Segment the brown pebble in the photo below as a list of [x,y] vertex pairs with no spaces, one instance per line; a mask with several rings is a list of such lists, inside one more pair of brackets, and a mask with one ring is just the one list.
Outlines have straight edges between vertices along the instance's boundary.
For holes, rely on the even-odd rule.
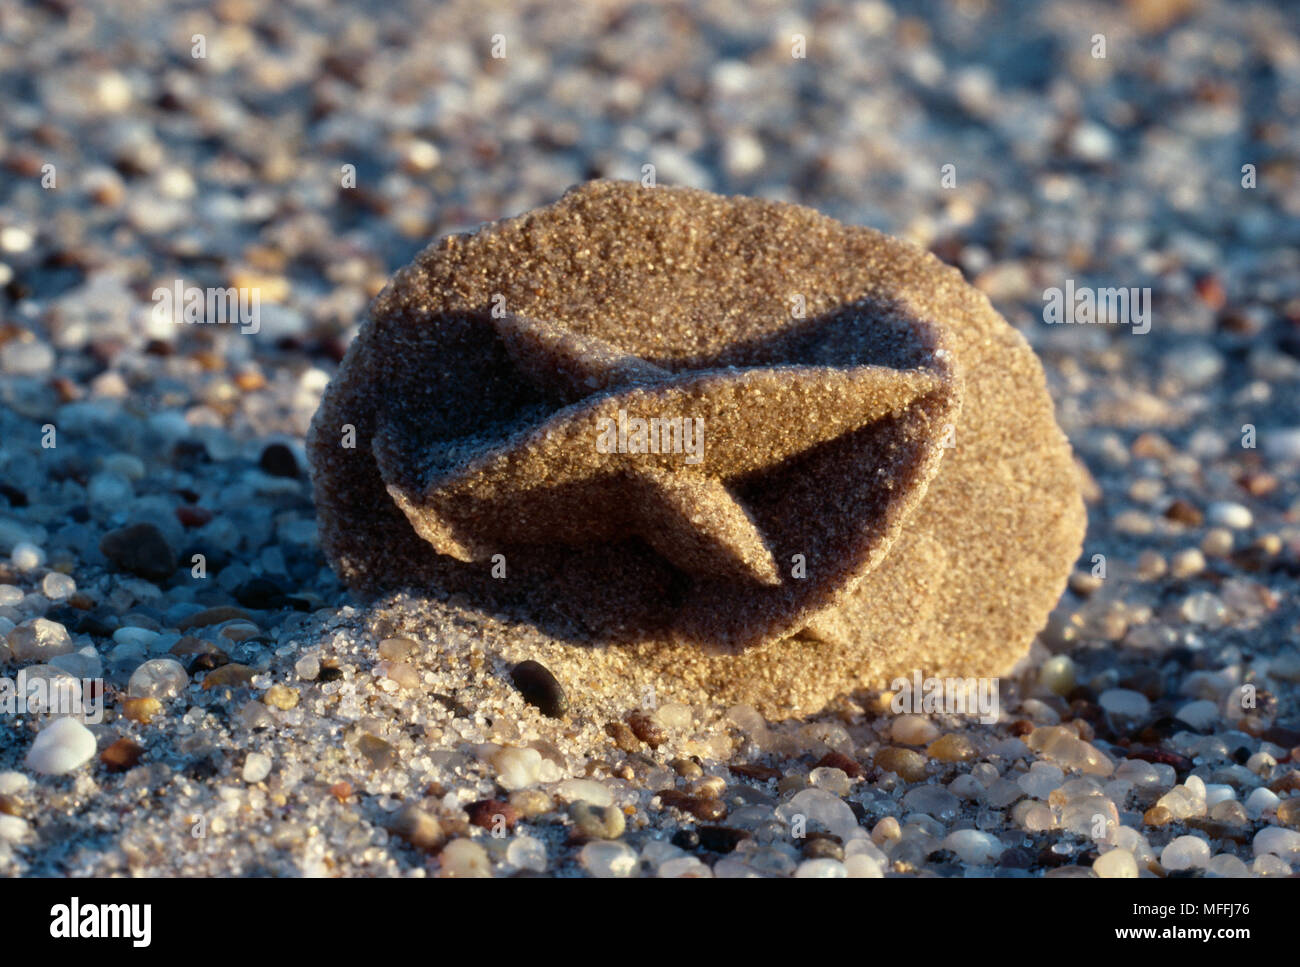
[[249,685],[255,673],[254,668],[238,663],[229,663],[208,673],[204,679],[202,687],[204,691],[220,687],[230,687],[235,688]]
[[0,794],[0,814],[14,816],[22,816],[20,804],[18,799],[12,795]]
[[433,816],[412,805],[408,805],[401,810],[390,823],[389,830],[418,849],[429,851],[434,851],[441,847],[446,838],[440,822]]
[[727,814],[727,807],[722,800],[710,797],[696,797],[677,790],[662,790],[656,793],[665,807],[673,807],[693,815],[701,821],[709,822],[723,819]]
[[781,776],[780,770],[772,767],[757,764],[732,763],[727,766],[733,774],[760,781],[778,780]]
[[637,752],[641,746],[640,741],[630,727],[622,721],[613,721],[606,724],[605,731],[614,741],[617,747],[623,751],[629,753]]
[[[851,778],[860,778],[864,772],[862,765],[856,760],[840,752],[832,750],[823,755],[812,768],[818,768],[823,767],[840,769]],[[776,778],[780,776],[779,770],[771,770]]]
[[249,614],[242,609],[232,606],[219,606],[206,609],[182,619],[177,625],[177,629],[181,631],[213,625],[236,619],[250,620]]
[[180,523],[187,528],[197,528],[209,523],[213,518],[213,512],[204,508],[195,506],[183,505],[175,508],[175,515]]
[[1203,522],[1203,513],[1189,502],[1183,499],[1176,499],[1165,509],[1164,516],[1170,520],[1191,527],[1199,527]]
[[133,768],[138,762],[144,750],[141,746],[127,738],[119,738],[100,752],[100,760],[110,772],[122,772]]
[[960,762],[967,761],[975,757],[976,751],[970,739],[963,735],[956,733],[949,733],[933,741],[926,749],[926,753],[930,758],[943,762]]
[[1145,825],[1158,827],[1163,826],[1173,821],[1173,815],[1170,809],[1162,805],[1155,805],[1148,809],[1143,816],[1143,821]]
[[521,816],[520,811],[509,802],[497,799],[487,799],[473,802],[465,808],[471,824],[492,831],[503,829],[508,832],[513,831]]
[[353,787],[348,781],[340,781],[330,786],[329,791],[332,796],[339,802],[345,802],[350,799],[353,793]]
[[638,710],[628,714],[626,721],[634,735],[652,749],[657,748],[667,740],[667,732],[649,714]]
[[143,724],[150,724],[154,717],[162,711],[162,703],[154,698],[146,697],[144,698],[126,698],[122,704],[122,715],[131,720]]
[[696,778],[703,775],[703,770],[699,763],[689,758],[683,758],[679,757],[672,760],[670,765],[678,775],[684,778]]
[[915,750],[897,747],[886,747],[876,752],[872,763],[883,772],[892,772],[908,782],[919,782],[926,778],[926,758]]
[[363,735],[358,742],[358,749],[368,761],[373,769],[380,770],[389,768],[397,763],[398,755],[396,750],[388,741],[368,733]]

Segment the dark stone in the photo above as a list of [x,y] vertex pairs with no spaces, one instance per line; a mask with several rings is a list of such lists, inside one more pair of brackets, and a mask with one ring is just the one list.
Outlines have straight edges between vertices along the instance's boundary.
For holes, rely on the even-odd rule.
[[169,578],[176,569],[176,560],[173,551],[160,530],[152,523],[137,523],[105,533],[100,543],[100,550],[116,568],[159,583]]
[[672,844],[684,850],[693,851],[701,846],[701,839],[697,831],[692,828],[682,828],[671,839]]
[[259,465],[264,472],[273,476],[289,478],[297,478],[300,474],[300,469],[291,449],[283,443],[272,443],[265,448],[260,456]]
[[316,679],[317,682],[326,683],[336,681],[345,677],[343,672],[340,668],[327,666],[321,668]]
[[21,490],[7,483],[0,483],[0,496],[2,496],[7,500],[11,507],[20,508],[28,506],[28,499],[25,493]]
[[468,718],[472,715],[471,711],[454,697],[440,693],[431,693],[431,697],[448,709],[453,713],[453,717],[460,718]]
[[245,607],[257,610],[279,610],[287,606],[287,597],[285,591],[273,581],[263,577],[254,577],[240,585],[233,592],[236,600]]
[[732,852],[739,843],[750,836],[749,831],[709,825],[697,827],[698,840],[700,848],[710,852],[726,854]]
[[846,755],[836,751],[831,751],[826,754],[815,764],[813,768],[824,767],[837,768],[843,771],[851,778],[857,778],[862,775],[863,769],[860,763]]
[[538,662],[531,660],[527,660],[515,666],[511,673],[511,679],[527,703],[536,707],[545,715],[552,718],[562,718],[567,711],[567,701],[564,691],[551,672]]
[[512,831],[520,818],[519,810],[506,801],[495,799],[487,799],[472,803],[466,809],[470,823],[490,831],[496,828],[499,816],[502,827],[507,831]]

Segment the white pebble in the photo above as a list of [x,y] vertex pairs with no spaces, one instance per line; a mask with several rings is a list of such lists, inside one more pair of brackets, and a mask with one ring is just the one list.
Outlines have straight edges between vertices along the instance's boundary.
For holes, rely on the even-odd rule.
[[638,865],[636,853],[627,844],[617,841],[600,840],[587,843],[580,852],[579,859],[582,866],[592,875],[599,878],[623,878],[631,876],[636,870]]
[[152,698],[163,701],[173,698],[183,693],[189,684],[189,677],[183,665],[173,658],[157,658],[145,662],[136,669],[128,682],[128,694],[134,698]]
[[1046,800],[1052,791],[1060,787],[1064,780],[1064,771],[1053,764],[1042,762],[1034,762],[1029,772],[1019,777],[1016,781],[1020,789],[1035,799]]
[[590,779],[568,779],[560,783],[556,788],[555,793],[569,803],[584,801],[601,808],[607,807],[613,804],[612,792],[609,787],[598,781]]
[[11,631],[8,637],[8,644],[14,659],[22,662],[35,660],[48,661],[50,657],[69,653],[75,650],[72,640],[66,629],[62,624],[43,618],[38,618],[20,625]]
[[977,866],[989,865],[996,861],[1003,851],[1002,843],[991,834],[977,830],[968,829],[952,832],[942,842],[942,848],[950,850],[958,855],[964,863]]
[[1207,520],[1213,525],[1225,527],[1235,530],[1244,530],[1250,528],[1253,523],[1253,516],[1251,511],[1242,504],[1226,501],[1211,503],[1207,509]]
[[76,581],[70,576],[56,571],[50,571],[43,579],[41,585],[42,593],[52,601],[63,601],[75,594],[77,589]]
[[24,841],[30,833],[30,828],[27,821],[20,817],[6,814],[0,814],[0,841],[16,844]]
[[46,558],[44,550],[33,543],[24,541],[15,544],[11,552],[10,559],[15,568],[24,571],[32,570],[44,565]]
[[1300,860],[1300,831],[1274,826],[1269,826],[1257,832],[1252,844],[1253,852],[1256,857],[1272,854],[1286,861]]
[[1125,849],[1115,848],[1101,855],[1093,864],[1092,868],[1099,878],[1137,878],[1139,874],[1137,863],[1132,853]]
[[1206,841],[1196,836],[1185,835],[1177,837],[1164,847],[1160,855],[1160,865],[1167,870],[1182,870],[1207,867],[1211,857],[1210,847]]
[[31,781],[25,774],[13,770],[0,772],[0,795],[16,795],[22,793],[31,785]]
[[1139,692],[1127,689],[1114,688],[1102,692],[1098,699],[1098,703],[1104,710],[1113,715],[1124,718],[1141,719],[1147,716],[1150,711],[1150,703],[1146,696]]
[[1280,798],[1268,788],[1260,787],[1251,792],[1244,804],[1248,817],[1252,819],[1260,819],[1264,814],[1275,810],[1280,802]]
[[526,869],[538,872],[545,872],[547,868],[547,853],[545,845],[538,839],[524,835],[515,837],[508,846],[506,858],[508,863],[520,869]]
[[22,590],[14,585],[4,584],[0,584],[0,606],[13,606],[18,604],[24,599],[24,594]]
[[509,792],[529,787],[537,781],[540,770],[542,758],[539,750],[528,748],[504,747],[492,755],[491,763],[497,771],[498,782]]
[[64,717],[56,720],[44,728],[37,736],[24,761],[27,767],[45,775],[58,775],[73,771],[91,759],[96,753],[96,741],[92,732],[73,718]]
[[256,784],[267,778],[272,768],[272,760],[266,755],[255,752],[250,752],[245,759],[242,771],[242,779],[249,784]]
[[1196,729],[1206,729],[1218,722],[1220,715],[1218,707],[1213,701],[1203,699],[1190,702],[1180,707],[1174,716]]
[[844,864],[837,860],[829,858],[819,858],[802,861],[796,870],[795,878],[848,878],[848,872]]
[[930,721],[926,716],[918,714],[903,714],[894,720],[891,726],[890,733],[892,740],[898,744],[915,746],[926,745],[938,738],[941,733],[939,728]]

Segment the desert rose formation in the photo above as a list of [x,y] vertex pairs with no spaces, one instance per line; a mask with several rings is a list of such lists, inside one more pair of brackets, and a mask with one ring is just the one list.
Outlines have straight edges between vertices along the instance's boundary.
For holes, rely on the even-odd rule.
[[753,703],[773,716],[811,711],[847,688],[884,687],[895,674],[996,675],[1023,654],[1057,598],[1079,549],[1086,520],[1070,449],[1056,423],[1040,366],[1027,344],[955,270],[907,243],[788,204],[617,182],[591,182],[550,206],[429,247],[381,293],[314,418],[309,443],[323,547],[340,576],[363,592],[404,588],[465,595],[480,609],[514,615],[555,639],[553,658],[563,667],[566,650],[628,669],[672,694]]

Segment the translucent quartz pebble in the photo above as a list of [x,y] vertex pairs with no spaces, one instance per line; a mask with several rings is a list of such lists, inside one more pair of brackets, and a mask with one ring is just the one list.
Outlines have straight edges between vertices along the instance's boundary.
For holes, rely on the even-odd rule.
[[666,861],[657,868],[657,875],[661,878],[711,878],[713,874],[709,867],[696,857],[692,856],[686,856]]
[[1102,854],[1093,864],[1093,870],[1100,878],[1137,878],[1139,874],[1137,863],[1132,853],[1124,849],[1116,848]]
[[1181,870],[1207,867],[1211,858],[1211,852],[1208,843],[1200,837],[1190,835],[1178,836],[1164,847],[1160,855],[1161,866],[1168,870]]
[[1095,775],[1110,776],[1114,767],[1110,758],[1088,742],[1081,740],[1073,729],[1061,726],[1045,726],[1036,729],[1030,734],[1028,744],[1030,748],[1041,753],[1064,769],[1074,769]]
[[811,788],[799,792],[788,802],[777,808],[778,817],[789,824],[795,816],[803,815],[810,824],[816,824],[845,840],[858,826],[857,820],[849,806],[838,797],[822,789]]
[[1275,826],[1270,826],[1261,830],[1255,835],[1252,845],[1253,852],[1256,857],[1272,854],[1288,862],[1300,861],[1300,832]]
[[627,844],[617,841],[600,840],[587,843],[580,852],[579,859],[582,866],[593,876],[600,878],[619,878],[632,876],[638,866],[636,853]]
[[189,677],[184,667],[177,660],[170,658],[158,658],[147,661],[138,667],[131,676],[128,685],[128,694],[134,698],[152,698],[162,701],[173,698],[183,693],[189,684]]
[[1051,792],[1059,787],[1064,782],[1064,772],[1059,767],[1050,763],[1034,762],[1031,767],[1029,772],[1020,776],[1016,781],[1021,790],[1034,798],[1043,800],[1047,799]]
[[844,864],[839,861],[828,858],[819,858],[805,861],[798,866],[795,874],[796,878],[848,878],[848,872]]
[[1113,715],[1125,718],[1138,719],[1146,718],[1150,711],[1150,702],[1142,693],[1132,690],[1115,688],[1102,692],[1098,699],[1098,703],[1104,710]]
[[252,784],[259,783],[268,777],[272,767],[272,760],[266,755],[255,752],[250,752],[245,759],[242,772],[242,777],[245,782]]
[[72,652],[75,648],[71,638],[63,624],[42,618],[37,618],[19,625],[9,633],[8,644],[14,660],[21,662],[34,661],[47,661],[51,657]]
[[548,864],[545,845],[538,839],[524,835],[513,838],[507,849],[506,859],[508,863],[520,869],[530,870],[536,872],[545,872]]
[[1238,878],[1250,876],[1250,871],[1245,862],[1235,855],[1225,853],[1217,855],[1211,859],[1207,867],[1207,873],[1216,876]]
[[91,759],[96,753],[96,741],[92,732],[75,719],[66,717],[54,720],[37,735],[25,759],[25,766],[37,772],[49,775],[58,775],[73,771]]
[[1175,819],[1184,819],[1205,815],[1207,807],[1204,783],[1198,777],[1190,776],[1185,784],[1176,786],[1158,800],[1157,805],[1169,809]]
[[556,795],[569,802],[576,802],[583,801],[602,808],[612,805],[613,801],[612,792],[608,786],[595,780],[587,779],[568,779],[559,783],[555,790]]
[[964,863],[977,866],[993,864],[1003,851],[1002,843],[994,836],[977,830],[959,830],[948,835],[942,842],[942,848],[955,852]]
[[530,748],[505,747],[496,751],[491,758],[491,763],[497,771],[497,780],[506,791],[513,791],[526,788],[538,781],[542,760],[540,751]]
[[960,801],[944,787],[937,785],[925,785],[913,788],[903,797],[903,804],[907,809],[927,814],[941,820],[952,820],[960,813]]

